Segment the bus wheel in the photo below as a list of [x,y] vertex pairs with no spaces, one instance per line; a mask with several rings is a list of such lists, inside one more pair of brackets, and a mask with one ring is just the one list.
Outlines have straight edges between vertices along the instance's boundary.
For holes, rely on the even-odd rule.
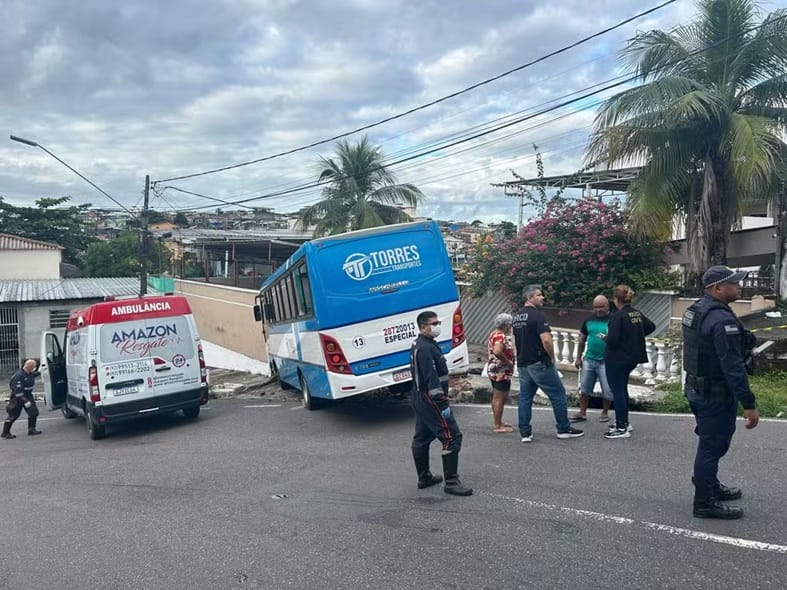
[[199,416],[200,412],[200,405],[190,406],[182,409],[183,415],[184,413],[185,418],[190,419],[195,419]]
[[305,377],[301,374],[300,380],[302,399],[301,399],[303,407],[310,411],[318,409],[321,405],[321,400],[316,399],[311,396]]

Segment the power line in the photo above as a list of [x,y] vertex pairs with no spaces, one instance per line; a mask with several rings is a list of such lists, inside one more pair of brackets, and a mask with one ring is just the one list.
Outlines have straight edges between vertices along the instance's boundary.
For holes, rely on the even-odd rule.
[[[464,143],[468,142],[534,118],[590,97],[601,92],[617,87],[636,79],[637,75],[629,77],[599,89],[582,95],[576,98],[565,101],[532,114],[526,115],[484,131],[479,132],[468,137],[456,140],[447,144],[434,147],[399,159],[384,166],[391,167]],[[312,182],[284,190],[278,191],[255,197],[239,200],[231,204],[236,205],[263,199],[286,195],[321,186],[334,182],[337,179],[330,179],[321,181]],[[203,206],[193,210],[209,208],[211,206]]]
[[[487,135],[537,117],[611,89],[615,88],[639,78],[640,74],[636,73],[619,75],[602,82],[594,84],[577,91],[572,92],[541,104],[548,104],[560,98],[573,96],[580,92],[596,87],[607,82],[615,82],[572,99],[551,106],[534,113],[526,115],[466,137],[445,143],[446,139],[423,145],[434,146],[424,150],[419,148],[402,150],[403,155],[410,154],[394,161],[383,163],[387,167],[392,167]],[[248,202],[281,196],[316,188],[337,180],[332,178],[331,181],[313,182],[307,182],[287,189],[225,203],[231,205],[241,205]],[[689,55],[697,55],[708,51],[730,39],[728,37],[709,46],[694,50]],[[473,129],[482,128],[490,122],[486,122],[456,133],[450,134],[447,138],[460,137]],[[511,118],[511,114],[490,121],[495,122]],[[748,32],[761,28],[765,23],[748,28]],[[662,66],[663,69],[674,65],[679,60],[675,60]],[[767,23],[772,24],[787,17],[782,16]],[[192,211],[211,208],[209,206],[191,208]],[[519,114],[525,111],[519,111],[513,114]]]
[[677,0],[666,0],[665,2],[619,22],[612,26],[585,37],[573,43],[497,75],[447,95],[400,113],[334,136],[295,148],[260,158],[201,172],[162,179],[154,181],[154,184],[161,182],[167,182],[207,175],[254,164],[302,151],[340,139],[381,125],[425,109],[456,97],[503,78],[577,47],[591,40],[604,35],[633,21],[657,11]]

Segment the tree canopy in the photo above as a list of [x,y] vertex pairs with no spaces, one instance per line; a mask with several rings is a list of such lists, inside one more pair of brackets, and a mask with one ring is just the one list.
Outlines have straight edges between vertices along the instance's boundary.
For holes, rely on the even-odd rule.
[[610,294],[616,284],[629,283],[634,289],[671,287],[674,281],[662,268],[666,244],[633,237],[628,228],[626,215],[619,202],[608,205],[589,199],[582,199],[577,202],[567,204],[557,200],[548,205],[542,216],[524,226],[516,237],[496,244],[482,243],[478,245],[469,269],[473,290],[479,294],[490,290],[502,292],[519,304],[524,288],[530,285],[540,285],[546,297],[548,306],[587,308],[596,294]]
[[597,116],[594,134],[586,157],[609,164],[643,165],[640,176],[630,189],[629,205],[632,213],[632,227],[641,235],[669,238],[676,217],[686,222],[689,254],[694,272],[713,264],[726,263],[729,234],[745,203],[772,200],[784,180],[787,149],[784,140],[787,134],[787,9],[776,10],[760,21],[758,5],[750,0],[700,0],[696,19],[669,32],[654,30],[640,33],[631,40],[622,55],[641,84],[607,99]]
[[414,208],[424,196],[413,184],[397,184],[394,175],[384,166],[384,158],[379,147],[373,147],[365,136],[356,145],[342,140],[337,143],[335,157],[321,157],[317,163],[321,170],[318,179],[318,183],[325,183],[320,201],[303,209],[297,224],[305,229],[315,224],[314,237],[408,221],[410,217],[400,209],[401,205]]
[[66,196],[58,198],[42,198],[35,201],[35,207],[27,206],[14,206],[6,202],[0,196],[0,232],[59,245],[63,247],[62,261],[67,263],[79,264],[82,253],[96,239],[88,233],[84,219],[84,215],[90,206],[89,204],[64,206],[71,198]]

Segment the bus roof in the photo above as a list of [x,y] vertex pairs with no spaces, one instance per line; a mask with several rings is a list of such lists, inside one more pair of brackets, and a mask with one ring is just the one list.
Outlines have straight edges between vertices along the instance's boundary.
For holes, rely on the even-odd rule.
[[405,231],[420,227],[431,227],[439,233],[439,228],[435,220],[424,220],[397,224],[385,225],[316,238],[304,243],[289,257],[287,261],[266,278],[260,288],[261,291],[275,281],[304,256],[306,252],[325,243],[330,243],[356,240],[378,235],[382,235]]

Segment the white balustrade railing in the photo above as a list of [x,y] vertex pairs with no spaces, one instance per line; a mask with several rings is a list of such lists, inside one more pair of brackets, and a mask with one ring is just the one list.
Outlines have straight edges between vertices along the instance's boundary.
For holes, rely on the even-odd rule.
[[[681,370],[681,346],[661,339],[653,338],[646,338],[646,350],[648,357],[648,361],[637,366],[631,374],[644,380],[646,384],[652,385],[663,382],[672,382],[680,380]],[[561,329],[556,329],[552,331],[555,359],[559,365],[573,365],[578,353],[579,343],[579,332],[575,330]]]

